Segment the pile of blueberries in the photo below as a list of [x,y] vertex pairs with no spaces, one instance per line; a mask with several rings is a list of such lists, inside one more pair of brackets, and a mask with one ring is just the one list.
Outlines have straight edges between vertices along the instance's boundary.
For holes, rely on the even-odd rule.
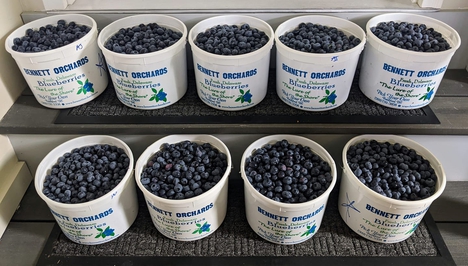
[[418,155],[416,151],[398,143],[391,144],[387,142],[378,142],[374,140],[370,140],[350,146],[347,152],[347,162],[354,174],[361,182],[374,191],[384,196],[395,199],[410,201],[423,199],[432,196],[436,190],[437,177],[429,161]]
[[432,28],[428,28],[425,24],[416,24],[405,22],[397,22],[392,21],[388,22],[381,22],[376,26],[370,28],[371,32],[381,40],[393,46],[408,50],[422,52],[438,52],[447,50],[451,48],[449,43],[443,38],[442,34],[436,31]]
[[26,30],[26,36],[14,38],[13,43],[12,50],[19,52],[30,53],[42,52],[55,49],[69,44],[85,36],[91,29],[91,28],[85,25],[78,25],[72,21],[67,24],[65,20],[58,20],[57,25],[51,25],[51,24],[41,27],[37,30],[29,29]]
[[236,25],[219,25],[212,27],[204,32],[199,33],[194,41],[195,45],[199,48],[210,53],[220,55],[240,55],[249,53],[258,50],[268,43],[269,38],[264,32],[252,27],[248,24],[242,24],[240,27]]
[[256,190],[266,197],[275,201],[287,203],[303,203],[314,199],[323,194],[329,187],[333,179],[331,172],[331,168],[328,163],[312,152],[309,147],[298,144],[294,144],[290,143],[286,140],[282,140],[272,144],[267,144],[260,148],[255,150],[252,155],[246,158],[245,165],[245,173],[248,180]]
[[348,36],[336,28],[308,22],[309,23],[300,23],[297,28],[290,32],[285,32],[283,35],[279,36],[279,40],[285,45],[295,50],[310,53],[333,53],[345,51],[353,48],[361,43],[361,40],[353,35]]
[[222,178],[228,166],[227,157],[225,154],[219,151],[209,143],[198,144],[187,140],[174,144],[170,144],[166,143],[162,145],[160,150],[155,153],[144,168],[140,177],[141,183],[145,188],[153,194],[162,198],[179,200],[191,198],[200,195],[214,187]]
[[137,26],[126,28],[121,28],[118,32],[108,39],[104,45],[109,50],[117,53],[130,54],[144,54],[159,51],[168,47],[176,43],[183,35],[181,32],[165,28],[160,26],[156,23],[149,23],[148,25],[140,24]]
[[116,187],[122,180],[126,174],[129,168],[130,160],[124,150],[115,146],[106,144],[98,144],[90,146],[85,146],[80,148],[76,148],[60,157],[57,164],[53,165],[49,174],[45,176],[42,193],[49,198],[58,202],[65,203],[81,203],[91,201],[104,195]]

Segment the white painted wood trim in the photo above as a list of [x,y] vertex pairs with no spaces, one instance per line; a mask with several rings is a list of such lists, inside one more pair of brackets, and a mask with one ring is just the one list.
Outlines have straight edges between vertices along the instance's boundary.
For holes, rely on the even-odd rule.
[[418,0],[418,5],[423,8],[441,8],[443,4],[444,0]]
[[0,188],[0,239],[7,227],[23,196],[32,180],[32,176],[25,162],[19,162],[13,166],[7,174],[2,176],[3,179],[6,179],[5,186]]
[[[62,10],[66,8],[69,4],[70,3],[66,0],[42,0],[45,10]],[[73,0],[72,2],[74,2]]]

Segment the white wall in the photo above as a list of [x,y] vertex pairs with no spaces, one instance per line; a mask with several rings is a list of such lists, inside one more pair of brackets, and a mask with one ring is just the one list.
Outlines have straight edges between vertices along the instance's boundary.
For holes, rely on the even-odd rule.
[[[101,0],[99,1],[91,0],[20,0],[23,10],[28,11],[63,10],[68,3],[67,10],[95,10],[104,9],[109,10],[136,9],[140,10],[153,9],[161,9],[161,3],[164,3],[162,9],[178,9],[173,5],[181,5],[188,9],[212,9],[227,8],[238,9],[247,5],[251,8],[272,8],[283,7],[301,9],[314,7],[318,7],[326,9],[334,9],[335,7],[357,9],[382,8],[407,9],[419,8],[416,4],[417,0],[353,0],[317,0],[313,1],[295,0],[295,5],[281,0],[271,0],[251,2],[244,0],[233,1],[205,0],[193,0],[191,1],[177,0],[170,2],[166,1],[148,0],[137,0],[133,1],[123,0]],[[468,9],[468,0],[440,0],[444,2],[441,9],[445,10],[456,9]]]
[[[5,51],[5,40],[10,32],[22,24],[21,16],[22,8],[19,2],[15,0],[0,0],[0,6],[3,6],[0,10],[0,119],[2,118],[26,86],[26,84],[15,63],[11,56]],[[0,236],[1,236],[26,188],[28,184],[27,179],[30,178],[30,173],[25,180],[21,176],[18,180],[17,176],[24,167],[24,163],[19,162],[9,140],[6,136],[0,135]]]
[[446,0],[443,2],[442,9],[468,9],[468,1],[466,0]]
[[[0,0],[0,4],[3,8],[0,11],[0,120],[12,105],[21,92],[26,86],[26,84],[23,78],[10,54],[7,53],[5,49],[5,40],[10,32],[23,24],[20,16],[22,9],[18,2],[14,0]],[[13,150],[7,137],[0,135],[0,184],[2,184],[2,180],[6,178],[1,174],[3,170],[13,163],[17,161]]]

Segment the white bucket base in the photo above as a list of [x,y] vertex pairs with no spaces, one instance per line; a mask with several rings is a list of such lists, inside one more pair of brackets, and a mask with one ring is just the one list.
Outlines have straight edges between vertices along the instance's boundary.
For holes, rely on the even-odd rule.
[[[251,144],[245,151],[242,157],[241,164],[241,176],[244,182],[244,189],[246,212],[247,219],[250,226],[259,236],[268,241],[277,244],[289,245],[301,243],[311,238],[319,230],[323,217],[330,192],[332,191],[336,183],[336,166],[333,159],[325,149],[311,140],[303,137],[292,135],[272,135],[260,139]],[[333,180],[328,189],[321,195],[313,200],[302,203],[296,203],[292,204],[277,202],[266,197],[254,189],[247,179],[245,172],[245,161],[247,157],[251,156],[255,149],[262,147],[266,144],[273,144],[284,139],[293,144],[301,144],[304,146],[310,147],[313,152],[329,163]]]
[[[436,199],[441,195],[446,185],[446,177],[443,169],[440,163],[432,153],[417,143],[409,139],[403,137],[390,135],[364,135],[353,138],[349,141],[344,148],[342,156],[344,166],[339,194],[338,207],[341,217],[352,230],[361,236],[374,242],[387,243],[395,243],[400,242],[410,237],[414,232],[432,203]],[[358,180],[348,165],[346,158],[346,154],[350,146],[367,140],[375,140],[379,142],[399,143],[413,149],[420,155],[429,161],[434,169],[438,178],[436,185],[437,189],[435,194],[425,199],[414,201],[405,201],[388,198],[373,191]]]

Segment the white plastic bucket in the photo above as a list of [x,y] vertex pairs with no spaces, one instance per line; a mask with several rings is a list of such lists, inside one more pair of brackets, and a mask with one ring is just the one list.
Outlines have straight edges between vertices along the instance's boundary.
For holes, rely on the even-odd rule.
[[[203,102],[211,107],[221,110],[230,111],[243,110],[254,106],[261,102],[266,95],[268,82],[270,56],[270,52],[274,42],[274,33],[270,25],[264,21],[254,17],[239,15],[228,15],[209,18],[202,21],[197,24],[190,30],[188,39],[192,50],[195,73],[196,83],[198,95]],[[197,47],[194,42],[198,34],[217,25],[235,25],[240,26],[246,23],[252,27],[264,32],[269,37],[269,41],[261,48],[253,52],[240,55],[218,55],[207,52]]]
[[[276,68],[276,87],[277,93],[280,99],[287,104],[295,108],[307,111],[323,111],[332,109],[341,105],[347,100],[350,90],[359,58],[365,44],[365,32],[356,24],[348,20],[330,16],[309,15],[292,18],[279,25],[275,33],[275,40],[277,49]],[[341,31],[348,36],[353,35],[361,40],[361,43],[353,48],[342,52],[322,54],[302,52],[293,49],[283,44],[279,39],[280,36],[297,28],[300,23],[308,23],[312,23],[330,27],[334,27]]]
[[[186,92],[187,88],[186,49],[187,28],[183,22],[173,17],[164,15],[152,14],[145,14],[126,17],[118,20],[105,27],[100,33],[98,39],[98,44],[104,54],[112,81],[118,98],[125,105],[133,108],[146,110],[163,108],[175,103],[183,97]],[[180,32],[184,35],[174,44],[159,51],[143,54],[123,54],[114,52],[109,50],[104,46],[108,39],[118,32],[122,28],[127,28],[136,26],[142,24],[156,23],[162,27]]]
[[[97,34],[97,24],[91,17],[79,14],[67,14],[51,16],[36,20],[26,24],[13,31],[7,38],[5,44],[6,50],[12,55],[25,79],[38,102],[43,106],[56,109],[60,109],[74,107],[88,102],[94,99],[102,93],[106,88],[108,84],[107,69],[104,63],[104,59],[96,43]],[[68,23],[73,21],[78,25],[86,25],[92,29],[82,38],[74,42],[59,48],[42,52],[32,53],[23,53],[12,50],[13,40],[24,36],[27,29],[38,29],[49,24],[57,25],[57,21],[63,19]]]
[[[459,34],[447,24],[432,18],[415,14],[395,13],[397,14],[385,14],[377,16],[368,21],[366,28],[368,41],[364,51],[359,82],[360,89],[369,99],[381,105],[397,109],[416,109],[427,105],[432,101],[450,61],[453,55],[460,45],[461,41]],[[428,53],[411,51],[392,46],[377,38],[369,29],[381,22],[390,22],[388,21],[424,24],[442,34],[452,48],[445,51]]]
[[[220,227],[226,215],[227,207],[228,181],[232,165],[230,152],[224,143],[215,137],[208,135],[170,135],[160,139],[148,147],[142,154],[136,163],[135,172],[136,182],[143,194],[153,223],[158,231],[163,235],[171,239],[182,241],[191,241],[201,239],[210,235]],[[162,198],[153,194],[144,187],[141,182],[141,174],[144,168],[155,153],[161,149],[163,143],[175,144],[187,140],[198,144],[209,143],[227,156],[228,165],[224,174],[219,182],[209,190],[198,196],[192,198],[179,200]]]
[[[40,197],[46,202],[63,233],[72,241],[80,244],[89,245],[95,245],[108,242],[120,236],[127,231],[135,220],[138,212],[138,206],[135,182],[133,178],[133,169],[134,161],[132,152],[128,146],[122,141],[114,137],[103,135],[93,135],[80,137],[70,140],[60,145],[47,154],[38,166],[35,177],[35,188]],[[123,149],[130,160],[129,164],[129,168],[125,176],[119,184],[109,192],[101,197],[88,202],[73,204],[60,203],[50,199],[42,193],[45,176],[50,172],[53,165],[57,163],[57,159],[73,149],[96,144],[109,144]]]
[[[350,228],[355,232],[365,238],[376,242],[385,243],[395,243],[400,242],[410,237],[414,232],[432,203],[436,199],[441,195],[445,188],[446,184],[446,176],[441,164],[433,154],[425,148],[416,142],[405,137],[390,135],[361,135],[350,140],[345,146],[342,154],[343,166],[343,170],[340,188],[338,206],[341,217]],[[416,151],[420,155],[429,161],[437,176],[436,191],[433,195],[425,199],[413,201],[408,201],[398,200],[386,197],[372,190],[359,181],[350,168],[347,162],[346,154],[350,146],[359,143],[374,140],[381,142],[398,143]]]
[[[314,141],[300,136],[292,135],[270,135],[262,138],[252,143],[245,151],[242,157],[241,164],[241,176],[244,181],[244,188],[246,215],[249,225],[258,235],[266,240],[276,244],[297,244],[305,241],[309,239],[319,230],[323,217],[329,196],[336,183],[336,166],[334,160],[326,150]],[[267,144],[273,144],[284,139],[288,140],[289,143],[298,144],[309,147],[314,153],[320,157],[330,165],[333,179],[328,189],[321,195],[313,200],[302,203],[289,204],[275,201],[266,197],[256,190],[249,182],[246,176],[245,169],[245,161],[247,157],[251,156],[256,149],[262,147]]]

